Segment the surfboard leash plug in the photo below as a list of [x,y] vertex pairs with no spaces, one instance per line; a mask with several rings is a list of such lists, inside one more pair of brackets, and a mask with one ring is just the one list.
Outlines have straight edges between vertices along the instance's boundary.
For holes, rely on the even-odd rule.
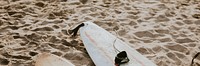
[[121,51],[123,52],[118,53],[116,57],[115,58],[115,64],[116,66],[120,66],[122,64],[129,62],[129,57],[128,59],[126,51]]

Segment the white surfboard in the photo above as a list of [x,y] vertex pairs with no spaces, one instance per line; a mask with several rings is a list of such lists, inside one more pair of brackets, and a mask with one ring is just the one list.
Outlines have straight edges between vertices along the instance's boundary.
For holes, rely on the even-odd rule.
[[65,59],[55,55],[47,53],[43,53],[37,56],[35,66],[76,66],[74,65],[69,61]]
[[[142,55],[134,49],[121,40],[104,29],[95,24],[91,22],[84,22],[84,27],[83,25],[80,29],[80,35],[86,49],[89,54],[89,55],[95,64],[97,66],[115,66],[115,60],[114,62],[115,56],[119,53],[115,51],[117,49],[121,51],[126,51],[128,57],[130,61],[127,63],[120,65],[121,66],[156,66],[156,64],[155,64],[151,61]],[[114,40],[115,42],[115,49],[113,46]]]

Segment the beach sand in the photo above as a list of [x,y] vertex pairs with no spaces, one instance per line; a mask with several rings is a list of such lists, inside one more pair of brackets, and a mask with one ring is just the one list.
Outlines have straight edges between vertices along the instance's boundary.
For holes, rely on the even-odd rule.
[[[69,60],[77,66],[95,66],[84,47],[79,35],[79,33],[77,37],[71,37],[68,30],[73,29],[77,25],[83,22],[87,21],[91,21],[95,23],[115,35],[118,34],[119,38],[125,42],[159,66],[189,66],[193,57],[196,53],[200,51],[200,0],[1,0],[0,3],[0,66],[34,66],[35,63],[34,58],[39,54],[45,52],[51,53]],[[199,61],[196,58],[194,62]]]

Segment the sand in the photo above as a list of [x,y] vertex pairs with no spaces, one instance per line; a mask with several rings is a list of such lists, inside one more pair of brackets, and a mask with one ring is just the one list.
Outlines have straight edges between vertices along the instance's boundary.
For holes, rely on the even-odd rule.
[[[73,29],[74,27],[82,22],[91,21],[102,27],[110,32],[115,35],[118,34],[119,38],[125,42],[159,66],[189,66],[193,57],[196,53],[200,51],[200,0],[1,0],[0,3],[0,66],[34,66],[35,63],[34,58],[39,54],[43,52],[51,53],[69,60],[77,66],[95,66],[86,51],[80,38],[79,33],[77,37],[73,37],[69,34],[68,30]],[[198,64],[198,59],[195,59],[195,63]]]

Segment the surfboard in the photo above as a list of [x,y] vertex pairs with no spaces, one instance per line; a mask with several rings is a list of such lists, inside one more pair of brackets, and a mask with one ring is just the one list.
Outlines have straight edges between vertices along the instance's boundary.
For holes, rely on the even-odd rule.
[[65,59],[55,55],[47,53],[43,53],[41,54],[40,54],[37,56],[35,66],[76,66],[74,65],[69,61]]
[[[116,66],[115,63],[116,54],[120,53],[115,50],[117,49],[121,51],[126,51],[127,55],[128,59],[129,57],[129,62],[119,65],[122,66],[156,66],[156,64],[151,61],[137,51],[121,40],[104,29],[95,24],[91,22],[83,22],[83,24],[78,26],[80,29],[80,35],[84,45],[85,46],[88,53],[91,58],[96,66]],[[77,32],[76,30],[75,32]]]

